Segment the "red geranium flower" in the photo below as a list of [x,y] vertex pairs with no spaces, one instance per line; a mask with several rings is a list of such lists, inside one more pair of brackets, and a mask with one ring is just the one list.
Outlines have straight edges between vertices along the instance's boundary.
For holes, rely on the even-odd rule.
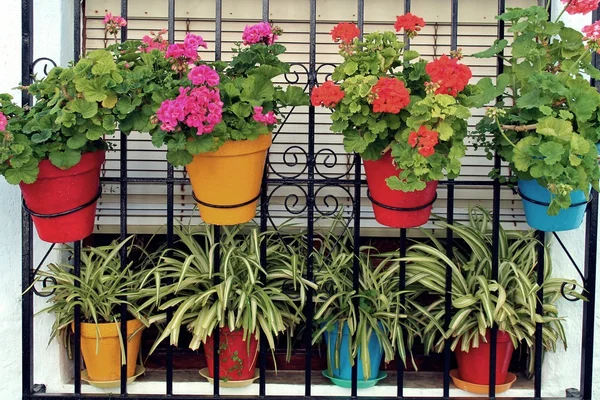
[[385,112],[395,114],[399,113],[404,108],[410,104],[410,95],[404,84],[404,82],[396,78],[384,77],[378,80],[377,84],[374,85],[371,91],[375,96],[372,103],[374,112]]
[[458,93],[464,89],[472,76],[472,72],[468,66],[458,63],[458,60],[443,55],[443,56],[427,64],[426,69],[427,74],[431,77],[431,81],[441,86],[436,90],[435,94],[447,94],[456,97]]
[[394,26],[397,32],[400,32],[403,28],[410,38],[414,38],[421,29],[426,25],[424,19],[414,15],[409,12],[404,15],[398,16],[396,22]]
[[425,126],[421,126],[417,132],[414,131],[410,132],[408,140],[409,145],[413,148],[418,147],[418,153],[425,157],[428,157],[434,154],[435,152],[434,146],[438,143],[439,135],[437,131],[428,130]]
[[340,23],[333,28],[330,33],[333,39],[336,43],[340,41],[343,43],[348,44],[352,43],[354,39],[360,35],[360,30],[354,23],[344,22]]
[[324,106],[330,108],[334,107],[343,99],[345,94],[341,87],[328,80],[324,84],[319,87],[315,87],[312,91],[311,96],[311,101],[313,106]]

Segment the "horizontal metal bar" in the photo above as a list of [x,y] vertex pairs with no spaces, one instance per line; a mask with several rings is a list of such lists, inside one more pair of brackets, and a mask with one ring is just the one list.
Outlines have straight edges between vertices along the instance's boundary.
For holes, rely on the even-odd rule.
[[[326,179],[321,179],[317,178],[313,180],[296,178],[267,178],[265,181],[270,184],[284,184],[288,183],[299,184],[308,184],[310,181],[317,185],[327,184],[346,185],[352,186],[358,182],[353,179],[340,179],[336,178]],[[187,184],[190,182],[188,178],[159,178],[128,177],[125,181],[128,183],[174,183]],[[448,186],[493,186],[493,181],[488,181],[452,180],[443,180],[438,182],[439,185]],[[100,182],[107,183],[120,183],[121,179],[118,177],[102,177]],[[361,178],[360,183],[362,184],[366,184],[366,180]],[[507,186],[507,184],[505,183],[500,186]]]
[[[109,398],[112,400],[169,400],[173,399],[178,400],[201,400],[205,399],[226,400],[251,399],[255,399],[257,396],[243,396],[239,395],[223,396],[181,395],[173,395],[169,396],[163,395],[150,395],[144,394],[136,395],[132,394],[126,395],[121,395],[111,394]],[[107,394],[84,394],[80,395],[44,394],[34,394],[22,397],[25,400],[78,400],[107,398]],[[351,400],[351,396],[341,396],[337,397],[333,396],[268,396],[267,398],[274,400],[305,400],[309,399],[322,400]],[[404,400],[412,400],[443,399],[443,397],[403,397]],[[488,399],[488,397],[452,397],[452,399],[459,400]],[[505,397],[502,399],[511,400],[523,400],[532,399],[529,397]],[[381,397],[365,397],[361,396],[360,400],[381,400]],[[568,398],[537,398],[540,400],[560,400]]]

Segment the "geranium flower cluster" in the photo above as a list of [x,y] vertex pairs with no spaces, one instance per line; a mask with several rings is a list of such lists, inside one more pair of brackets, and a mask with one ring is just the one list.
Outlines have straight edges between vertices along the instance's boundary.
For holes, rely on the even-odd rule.
[[282,31],[279,27],[272,27],[268,22],[262,22],[251,26],[246,25],[242,35],[243,43],[245,45],[250,45],[255,44],[262,43],[266,45],[271,45],[275,43]]
[[149,53],[156,49],[162,51],[162,52],[166,51],[169,44],[167,40],[164,39],[162,35],[167,34],[167,29],[163,29],[157,33],[150,31],[151,36],[145,35],[142,40],[143,44],[140,48],[140,51]]
[[472,72],[468,66],[458,63],[458,60],[444,55],[443,56],[427,64],[426,69],[427,74],[431,77],[431,82],[440,86],[438,87],[434,94],[448,94],[454,97],[465,88],[472,76]]
[[352,44],[355,38],[356,38],[360,35],[360,31],[358,27],[353,23],[343,22],[335,26],[330,32],[331,35],[334,42],[340,42],[343,44]]
[[[209,67],[203,65],[196,67],[189,72],[188,79],[193,82],[202,82],[199,87],[190,88],[180,87],[179,94],[174,100],[166,100],[162,102],[157,112],[157,117],[161,123],[161,130],[169,132],[187,127],[197,129],[196,135],[200,135],[212,132],[215,126],[222,121],[223,102],[221,101],[219,89],[212,87],[219,84],[218,73],[212,69],[213,74],[205,69]],[[208,82],[215,83],[214,86]],[[180,123],[186,126],[179,126]]]
[[170,59],[173,64],[172,68],[177,71],[181,72],[185,71],[190,63],[194,63],[199,59],[198,50],[199,47],[207,48],[207,45],[201,36],[188,33],[185,38],[183,43],[175,43],[168,46],[165,56],[166,58]]
[[115,35],[119,32],[120,28],[127,25],[126,19],[119,16],[113,16],[112,13],[107,13],[103,19],[103,23],[105,26],[105,30],[108,34]]
[[584,40],[587,40],[587,47],[591,50],[600,53],[600,21],[596,21],[595,23],[583,27],[582,31],[584,34]]
[[597,9],[600,2],[600,0],[560,0],[565,4],[569,4],[566,8],[566,12],[571,15],[580,14],[587,14]]
[[328,108],[333,108],[338,105],[340,101],[344,98],[345,94],[341,87],[328,80],[320,86],[313,89],[311,95],[311,102],[313,106],[324,106]]
[[408,12],[405,14],[397,17],[396,21],[394,25],[396,32],[401,32],[399,31],[404,30],[409,38],[413,38],[417,36],[418,32],[426,25],[424,19]]
[[8,121],[5,115],[1,112],[0,113],[0,132],[4,132],[8,123]]
[[253,110],[254,112],[253,119],[256,121],[265,125],[273,125],[277,123],[277,119],[274,112],[270,111],[265,114],[263,114],[263,107],[256,106]]
[[372,103],[374,113],[383,112],[395,114],[399,113],[404,108],[410,104],[410,95],[403,82],[397,78],[384,77],[379,79],[377,83],[372,87],[371,91],[374,96]]
[[409,145],[413,148],[417,147],[418,153],[424,157],[429,157],[435,153],[434,145],[438,144],[439,135],[437,131],[428,130],[425,126],[421,126],[417,132],[414,131],[410,132],[408,140]]

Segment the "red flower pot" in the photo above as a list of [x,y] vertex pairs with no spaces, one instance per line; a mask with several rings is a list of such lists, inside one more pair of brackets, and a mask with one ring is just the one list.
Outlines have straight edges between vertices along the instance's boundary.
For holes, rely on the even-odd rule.
[[[219,331],[219,380],[238,381],[252,379],[254,375],[257,357],[258,342],[254,335],[250,335],[249,342],[243,340],[243,330],[236,330],[232,332],[227,328],[221,328]],[[212,336],[208,336],[204,348],[210,378],[214,376],[214,344]]]
[[[391,152],[387,152],[381,159],[374,161],[363,160],[369,190],[376,221],[383,225],[396,228],[408,228],[421,226],[429,220],[436,193],[438,182],[434,181],[427,182],[425,189],[420,191],[406,192],[390,189],[385,180],[392,176],[398,175],[400,171],[393,162]],[[400,211],[386,208],[385,206],[395,208],[416,209],[407,211]]]
[[[460,379],[467,382],[476,384],[485,385],[489,385],[490,359],[490,333],[488,329],[486,336],[487,343],[480,342],[479,347],[475,348],[471,348],[468,353],[456,348],[455,352],[457,359]],[[496,384],[502,384],[506,383],[508,370],[514,349],[513,344],[508,333],[499,330],[497,335],[496,378]]]
[[[96,211],[96,201],[100,186],[100,170],[105,158],[105,151],[98,151],[83,154],[80,162],[72,168],[65,170],[60,169],[52,165],[48,159],[40,162],[38,179],[32,184],[20,184],[21,191],[26,205],[32,213],[32,218],[38,234],[43,241],[54,243],[63,243],[77,241],[83,239],[92,233]],[[86,206],[69,214],[51,217],[50,215],[64,213],[81,207]]]

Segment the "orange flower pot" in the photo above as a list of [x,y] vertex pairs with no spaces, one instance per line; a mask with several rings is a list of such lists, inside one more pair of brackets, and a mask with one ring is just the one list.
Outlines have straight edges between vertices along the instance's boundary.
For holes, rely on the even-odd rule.
[[202,219],[207,223],[218,225],[233,225],[247,222],[255,217],[267,153],[272,141],[272,133],[262,135],[256,140],[227,141],[221,148],[214,152],[203,153],[195,156],[193,161],[186,166]]
[[[121,347],[117,329],[120,329],[120,322],[116,323],[102,323],[98,324],[90,323],[81,323],[81,351],[90,380],[95,381],[115,381],[120,379],[121,365]],[[127,345],[127,378],[131,377],[135,374],[136,364],[140,347],[142,332],[145,326],[138,320],[135,319],[127,321],[127,338],[129,338]],[[99,337],[97,341],[97,333],[99,333]],[[74,323],[71,328],[74,330]]]

